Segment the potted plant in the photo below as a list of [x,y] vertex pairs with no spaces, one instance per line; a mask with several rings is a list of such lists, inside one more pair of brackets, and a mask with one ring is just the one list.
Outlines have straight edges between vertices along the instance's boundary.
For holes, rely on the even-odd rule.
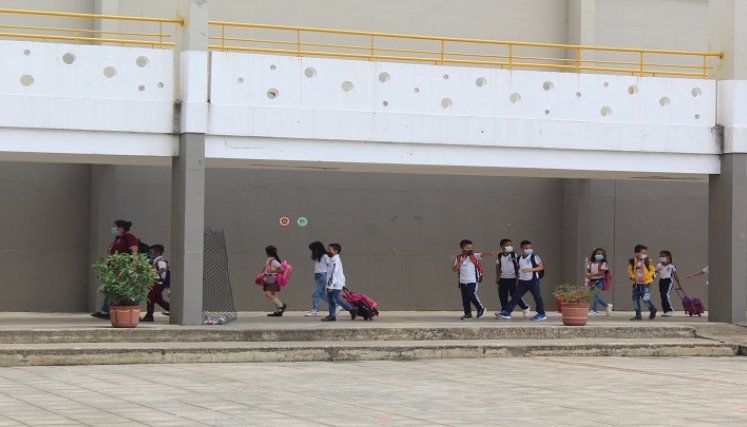
[[93,265],[98,281],[98,291],[109,297],[110,305],[111,322],[113,327],[123,327],[134,328],[138,324],[141,310],[140,302],[146,299],[151,286],[155,283],[156,273],[151,262],[145,254],[137,254],[133,255],[122,253],[117,253],[101,259]]
[[553,294],[557,300],[562,301],[562,321],[565,326],[585,326],[588,320],[588,312],[590,307],[590,303],[593,297],[593,292],[584,286],[580,286],[569,284],[562,284],[557,286]]

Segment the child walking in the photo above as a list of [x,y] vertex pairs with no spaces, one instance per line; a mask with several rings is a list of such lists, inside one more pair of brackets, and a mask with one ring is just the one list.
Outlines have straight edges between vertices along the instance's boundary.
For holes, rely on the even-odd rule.
[[336,321],[336,306],[339,305],[350,313],[352,321],[356,319],[357,313],[357,309],[349,305],[341,296],[342,289],[345,288],[346,280],[340,256],[341,250],[341,245],[337,243],[330,243],[328,250],[330,256],[327,273],[327,279],[326,288],[329,307],[329,315],[323,318],[322,321]]
[[607,316],[610,316],[614,305],[607,303],[601,299],[601,293],[604,289],[604,283],[605,275],[609,273],[609,268],[606,257],[606,251],[602,248],[595,248],[587,265],[585,277],[586,277],[587,286],[593,293],[593,299],[592,306],[589,312],[590,316],[598,315],[597,307],[601,305],[606,308]]
[[453,271],[458,273],[458,285],[461,295],[464,313],[460,320],[472,319],[472,314],[471,305],[474,305],[477,310],[477,319],[481,318],[485,312],[485,306],[481,303],[477,294],[478,287],[483,275],[483,270],[480,261],[483,256],[496,256],[498,252],[491,252],[475,253],[472,241],[465,239],[460,242],[461,253],[456,256],[452,269]]
[[314,241],[307,246],[311,252],[311,258],[314,262],[314,288],[312,294],[312,309],[304,314],[307,317],[315,317],[319,315],[320,304],[320,300],[323,296],[326,301],[326,295],[325,286],[327,279],[328,266],[330,258],[322,242],[318,241]]
[[163,297],[163,292],[170,284],[170,274],[168,264],[163,255],[165,249],[163,245],[156,244],[149,247],[149,256],[153,261],[153,266],[157,273],[157,278],[155,283],[148,295],[147,310],[146,315],[140,320],[144,322],[154,322],[154,316],[153,318],[156,303],[160,305],[165,311],[170,311],[170,304]]
[[522,255],[519,259],[519,279],[517,288],[513,295],[511,300],[505,308],[498,313],[498,317],[505,319],[511,319],[511,312],[518,304],[521,299],[527,292],[531,292],[535,301],[536,309],[536,315],[530,320],[537,321],[542,321],[546,320],[543,301],[540,290],[540,280],[543,275],[544,266],[540,257],[534,251],[532,242],[525,240],[521,242]]
[[[497,257],[496,262],[496,275],[497,279],[498,295],[501,306],[501,311],[505,308],[516,289],[518,282],[519,269],[518,254],[514,251],[513,242],[509,239],[501,239],[500,244],[502,251]],[[528,317],[530,313],[530,307],[521,299],[518,304],[523,311],[523,316]],[[496,312],[496,317],[500,314]]]
[[277,296],[280,291],[280,286],[277,280],[277,275],[283,271],[282,262],[278,254],[278,249],[274,246],[270,245],[265,248],[267,259],[262,271],[263,289],[265,297],[276,307],[276,311],[272,313],[267,314],[268,317],[282,317],[288,306],[282,302]]
[[640,299],[642,298],[650,312],[649,319],[655,319],[657,311],[655,305],[651,302],[650,291],[651,284],[654,280],[655,268],[654,264],[648,257],[647,246],[639,244],[634,247],[634,257],[630,259],[627,268],[629,278],[632,284],[632,300],[635,311],[635,316],[629,320],[635,321],[642,320],[641,313]]
[[656,267],[656,274],[659,278],[659,288],[663,313],[662,315],[667,317],[672,316],[674,311],[671,300],[671,291],[676,281],[677,289],[682,289],[680,279],[676,267],[673,263],[672,253],[666,249],[659,252],[659,262]]

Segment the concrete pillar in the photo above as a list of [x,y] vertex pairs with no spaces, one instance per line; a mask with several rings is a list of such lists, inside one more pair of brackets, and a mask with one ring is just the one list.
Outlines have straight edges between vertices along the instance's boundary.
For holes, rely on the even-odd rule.
[[[567,43],[579,45],[595,45],[596,21],[596,0],[568,0],[567,19]],[[595,59],[595,51],[583,51],[580,58],[586,60],[591,60]],[[569,51],[566,58],[574,59],[577,53]]]
[[[712,75],[718,79],[747,79],[747,2],[740,0],[711,0],[708,5],[708,17],[709,51],[724,51],[724,57],[720,60]],[[714,59],[712,63],[718,63]]]
[[208,23],[207,1],[179,0],[177,15],[183,18],[185,22],[177,39],[178,65],[177,69],[179,101],[179,155],[172,160],[172,190],[171,241],[172,259],[171,313],[170,324],[193,325],[201,323],[203,280],[204,223],[205,209],[205,135],[207,127],[208,61],[207,45]]
[[[110,231],[113,221],[119,218],[116,204],[115,171],[116,166],[106,165],[90,165],[90,180],[89,247],[89,267],[99,258],[107,255],[107,249],[113,238]],[[93,270],[89,268],[89,291],[87,295],[87,306],[90,311],[98,311],[103,298],[97,291],[97,281]]]

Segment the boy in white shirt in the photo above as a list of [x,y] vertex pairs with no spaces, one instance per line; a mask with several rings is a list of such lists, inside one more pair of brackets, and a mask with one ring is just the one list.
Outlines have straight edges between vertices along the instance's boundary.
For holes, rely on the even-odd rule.
[[520,271],[518,285],[516,290],[507,306],[497,316],[504,319],[511,319],[511,312],[516,306],[526,292],[531,292],[535,300],[537,314],[531,319],[534,321],[544,321],[546,318],[542,297],[540,291],[540,279],[543,275],[544,266],[540,257],[534,253],[532,242],[525,240],[521,242],[522,255],[519,259],[519,267]]
[[329,315],[322,319],[322,321],[336,321],[336,306],[338,305],[350,312],[352,321],[356,319],[357,309],[350,306],[341,296],[342,289],[345,287],[346,281],[340,255],[342,246],[336,243],[331,243],[328,247],[329,254],[331,255],[328,266],[327,273],[327,282],[326,287],[329,306]]
[[[498,289],[498,295],[501,306],[501,311],[505,308],[516,289],[518,282],[519,269],[518,260],[519,255],[515,252],[511,239],[501,239],[500,244],[503,253],[499,253],[496,260],[496,281]],[[518,304],[523,311],[524,318],[529,316],[530,308],[521,298]],[[494,314],[498,316],[499,312]]]
[[671,301],[671,292],[675,281],[677,285],[677,289],[682,289],[679,276],[676,267],[673,263],[672,255],[670,251],[666,250],[662,250],[659,254],[659,262],[656,266],[656,274],[659,278],[659,288],[662,306],[663,316],[671,317],[674,310]]
[[461,294],[464,313],[460,320],[472,319],[471,305],[474,305],[477,310],[477,319],[481,318],[484,314],[485,308],[477,295],[478,287],[483,275],[483,270],[480,261],[483,256],[496,256],[498,252],[491,252],[475,253],[473,249],[473,245],[472,241],[465,239],[460,242],[461,253],[456,256],[452,269],[453,271],[458,273],[459,283],[459,287]]

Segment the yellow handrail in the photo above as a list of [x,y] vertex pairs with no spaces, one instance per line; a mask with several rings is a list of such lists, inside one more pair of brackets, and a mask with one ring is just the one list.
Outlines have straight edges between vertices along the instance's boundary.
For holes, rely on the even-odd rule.
[[[162,18],[67,12],[0,8],[0,14],[23,15],[28,15],[46,17],[52,17],[71,18],[75,20],[76,28],[54,26],[1,24],[0,28],[16,30],[27,30],[32,32],[0,32],[0,38],[29,39],[54,40],[99,43],[111,43],[123,45],[133,45],[159,47],[166,47],[175,46],[174,42],[163,41],[173,36],[164,32],[164,24],[170,24],[183,25],[184,21],[180,18]],[[80,28],[81,19],[100,20],[98,21],[110,20],[140,22],[157,25],[157,32],[118,31],[108,30],[97,30]],[[83,34],[106,36],[127,36],[136,38],[99,37],[89,37],[80,35]],[[66,33],[69,35],[62,35],[46,34],[51,33]]]
[[[510,41],[387,33],[312,27],[248,23],[213,20],[208,25],[220,28],[218,36],[210,36],[210,40],[219,40],[221,44],[210,44],[208,49],[231,51],[255,52],[309,56],[337,57],[358,59],[421,62],[431,62],[439,64],[486,65],[512,68],[545,68],[579,72],[584,71],[598,71],[642,75],[662,75],[696,77],[708,77],[709,70],[715,68],[708,65],[708,57],[723,58],[723,52],[714,52],[617,47]],[[295,40],[226,36],[226,27],[232,28],[291,32]],[[301,40],[306,33],[367,37],[367,44],[323,43]],[[437,43],[432,49],[412,49],[376,46],[375,38],[431,42]],[[447,48],[447,44],[492,46],[507,49],[507,54],[496,54],[481,52],[454,52]],[[636,60],[606,59],[595,60],[582,58],[582,52],[597,52],[617,54],[636,54]],[[679,64],[668,61],[646,62],[646,55],[663,55],[685,59],[692,57],[701,58],[698,64]],[[516,54],[517,49],[552,49],[562,51],[558,58],[534,55]],[[258,44],[290,45],[295,49],[289,49],[255,46]],[[325,51],[306,49],[308,47],[322,47],[331,49]],[[492,61],[483,59],[506,59],[506,61]],[[229,42],[255,45],[226,44]],[[556,62],[572,63],[565,66]],[[434,55],[427,58],[421,55]],[[354,53],[350,50],[366,53]]]

